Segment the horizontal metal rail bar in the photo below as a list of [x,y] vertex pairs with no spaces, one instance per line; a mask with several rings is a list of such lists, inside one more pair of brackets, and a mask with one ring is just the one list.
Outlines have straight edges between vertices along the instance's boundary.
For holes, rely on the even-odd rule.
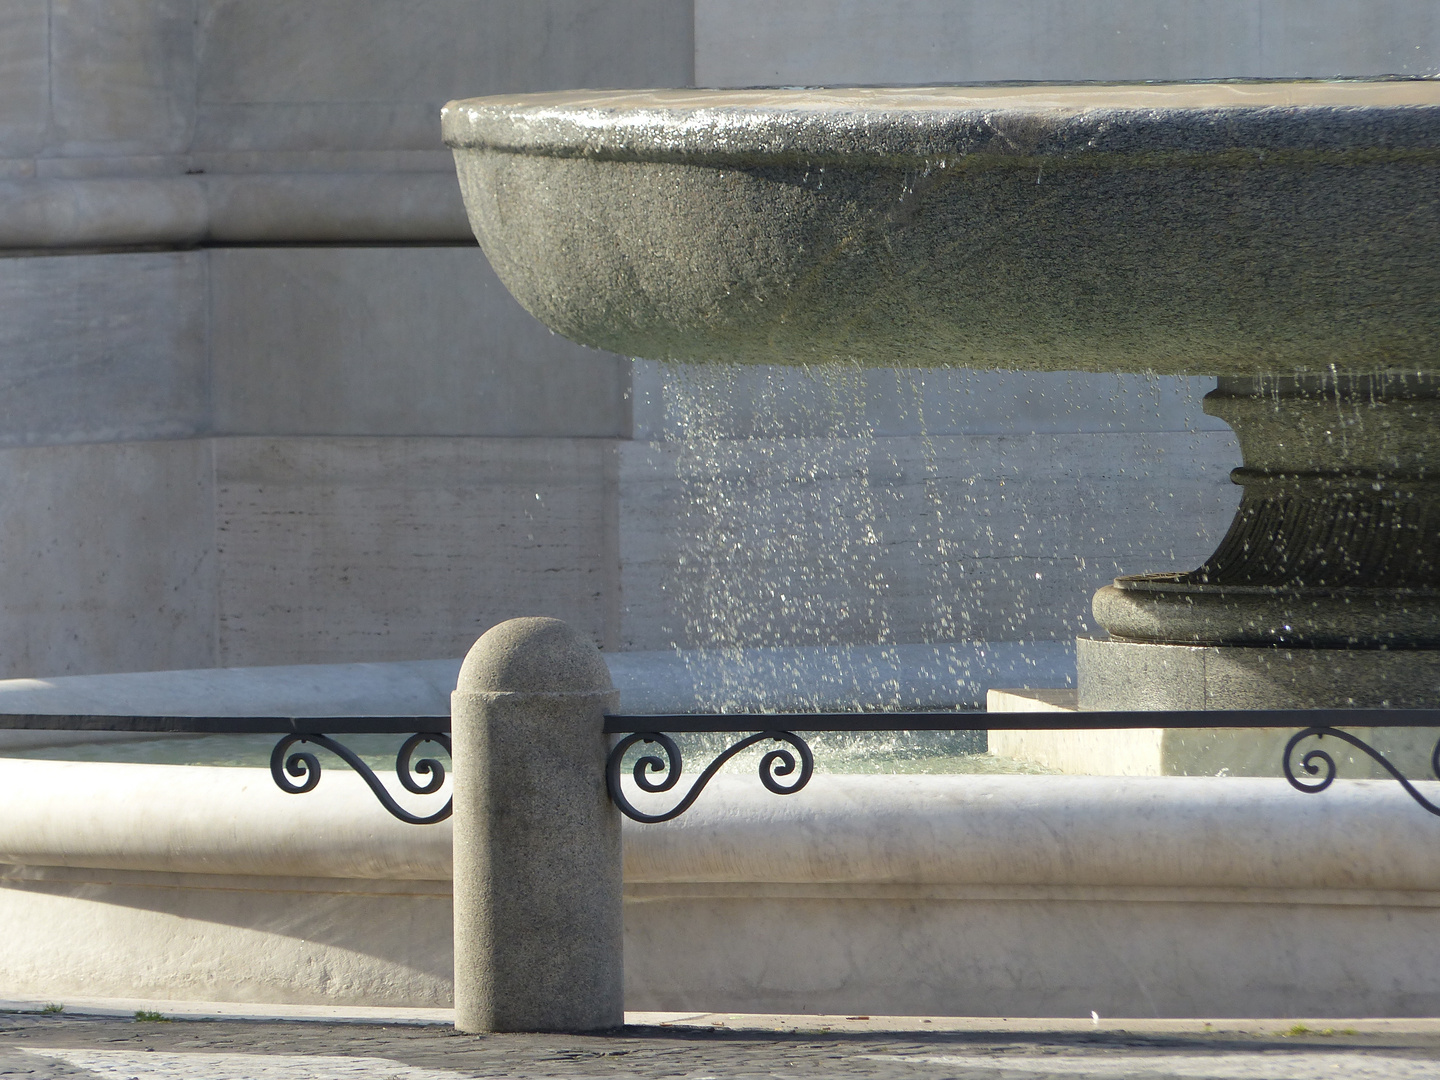
[[1094,730],[1172,728],[1287,728],[1321,726],[1402,727],[1440,727],[1440,709],[1295,709],[1289,710],[1236,710],[1020,712],[907,712],[675,714],[663,715],[606,715],[604,729],[607,734],[627,734],[659,731],[669,733],[729,733],[762,731],[853,732],[877,731]]
[[[1440,709],[1308,709],[1304,710],[1239,710],[1032,712],[883,712],[675,714],[606,715],[603,730],[609,734],[661,731],[673,733],[728,733],[767,730],[860,732],[869,731],[1097,730],[1149,728],[1250,728],[1336,726],[1391,727],[1440,727]],[[403,716],[280,717],[127,716],[99,714],[15,714],[0,714],[0,730],[40,730],[192,734],[375,734],[448,733],[452,729],[449,715]]]
[[[640,822],[665,822],[687,811],[723,764],[751,745],[772,744],[762,755],[758,771],[763,785],[775,794],[794,794],[806,786],[815,768],[811,748],[796,732],[1052,730],[1271,728],[1302,728],[1286,743],[1281,766],[1291,785],[1304,792],[1325,791],[1337,774],[1335,758],[1319,747],[1306,752],[1296,773],[1291,754],[1307,739],[1335,738],[1369,755],[1386,770],[1423,809],[1440,817],[1440,805],[1429,800],[1380,752],[1343,728],[1440,728],[1440,709],[1312,709],[1298,710],[959,712],[742,713],[716,714],[606,715],[603,731],[622,736],[610,750],[605,779],[613,802],[626,815]],[[361,775],[388,813],[409,824],[434,824],[451,816],[452,802],[426,815],[402,807],[361,757],[330,736],[341,734],[406,734],[395,761],[397,779],[407,792],[422,795],[439,792],[445,777],[444,763],[434,758],[412,759],[422,744],[433,743],[450,755],[450,716],[246,717],[144,716],[0,713],[0,729],[189,734],[261,734],[281,736],[271,755],[271,776],[282,790],[299,795],[314,789],[321,777],[320,760],[307,744],[337,755]],[[657,752],[643,751],[631,770],[635,784],[649,794],[669,791],[679,781],[683,757],[671,734],[702,732],[748,734],[714,759],[676,805],[657,813],[632,804],[622,787],[622,761],[632,746],[655,747]],[[1440,745],[1432,752],[1432,771],[1440,778]]]
[[397,782],[409,793],[425,795],[440,791],[446,775],[445,765],[435,757],[414,758],[417,751],[431,744],[450,754],[450,715],[306,717],[260,716],[155,716],[91,714],[38,714],[0,713],[0,731],[6,730],[213,735],[255,734],[281,737],[271,751],[270,770],[275,784],[286,793],[301,794],[314,790],[320,780],[323,766],[311,747],[322,749],[340,758],[364,780],[386,811],[403,822],[420,825],[434,824],[451,817],[452,801],[429,813],[412,812],[401,805],[362,757],[331,736],[377,734],[406,735],[394,760]]
[[129,716],[94,714],[0,714],[0,730],[36,730],[194,734],[378,734],[448,733],[451,728],[451,716],[354,716],[332,717],[277,717]]

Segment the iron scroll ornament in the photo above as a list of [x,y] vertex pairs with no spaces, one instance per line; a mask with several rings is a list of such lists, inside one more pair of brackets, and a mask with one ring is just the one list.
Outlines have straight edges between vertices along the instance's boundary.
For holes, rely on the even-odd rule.
[[[1387,728],[1440,728],[1440,709],[1345,708],[1341,709],[1105,710],[1060,713],[1044,712],[991,713],[982,711],[677,714],[605,715],[605,734],[622,736],[607,761],[607,785],[614,805],[634,820],[647,823],[668,821],[687,811],[717,770],[736,753],[765,739],[775,739],[799,749],[804,763],[801,778],[786,786],[775,778],[791,774],[791,755],[774,751],[761,762],[761,780],[769,790],[783,795],[803,789],[813,770],[813,757],[794,732],[862,732],[1018,730],[1023,731],[1082,731],[1169,728],[1186,729],[1303,727],[1286,745],[1281,767],[1290,784],[1303,794],[1324,791],[1336,777],[1335,761],[1321,749],[1307,754],[1298,768],[1313,778],[1326,768],[1326,776],[1314,781],[1299,776],[1291,760],[1298,744],[1307,737],[1333,735],[1377,760],[1423,810],[1440,817],[1440,805],[1430,802],[1377,750],[1333,725],[1340,724]],[[679,781],[680,750],[665,732],[740,734],[759,731],[724,752],[699,778],[682,800],[665,814],[646,814],[633,805],[621,789],[624,753],[639,742],[658,745],[665,756],[645,755],[632,768],[636,785],[645,792],[667,792]],[[1431,763],[1440,777],[1440,748],[1438,744]]]
[[[751,735],[733,744],[714,759],[699,776],[682,799],[669,810],[658,814],[647,814],[632,804],[622,789],[623,759],[627,751],[638,743],[658,745],[665,757],[647,754],[640,757],[633,766],[632,775],[638,787],[649,793],[665,792],[675,787],[681,775],[683,754],[671,736],[656,731],[634,732],[619,740],[609,754],[606,773],[607,785],[612,802],[626,816],[638,822],[650,824],[672,820],[688,810],[719,770],[737,754],[758,743],[769,740],[787,744],[796,752],[783,748],[769,750],[761,757],[758,768],[760,782],[773,794],[793,794],[804,788],[813,774],[813,754],[808,744],[793,732],[770,730]],[[776,778],[794,775],[798,766],[799,776],[787,783]],[[650,773],[662,773],[658,780],[651,778]]]
[[[1333,757],[1325,750],[1317,747],[1306,752],[1300,762],[1301,769],[1309,776],[1319,776],[1317,780],[1307,780],[1296,776],[1292,760],[1296,747],[1307,738],[1334,737],[1360,750],[1382,766],[1418,805],[1433,815],[1440,816],[1440,806],[1426,798],[1382,753],[1353,734],[1328,726],[1313,726],[1302,730],[1290,738],[1284,749],[1282,763],[1285,776],[1291,785],[1301,792],[1318,793],[1328,788],[1337,776],[1338,769]],[[1431,755],[1432,772],[1440,779],[1440,742],[1437,743]]]
[[[302,794],[313,790],[321,779],[321,766],[316,755],[308,751],[289,752],[296,743],[311,743],[334,753],[360,775],[382,805],[391,815],[404,822],[417,825],[434,824],[449,818],[453,810],[453,798],[435,813],[428,815],[413,814],[397,803],[371,768],[349,748],[323,734],[288,734],[278,741],[271,754],[270,768],[273,779],[282,790],[292,794]],[[450,738],[447,734],[422,732],[408,736],[396,756],[396,774],[402,786],[413,794],[433,794],[444,784],[445,772],[443,764],[435,758],[423,758],[412,763],[414,752],[422,742],[433,742],[442,747],[448,756],[451,752]],[[416,780],[414,773],[429,777],[423,782]]]

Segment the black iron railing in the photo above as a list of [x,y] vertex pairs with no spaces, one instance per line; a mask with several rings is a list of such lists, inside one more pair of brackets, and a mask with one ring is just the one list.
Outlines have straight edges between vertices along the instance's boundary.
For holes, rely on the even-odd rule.
[[[1338,766],[1322,742],[1330,737],[1370,756],[1425,810],[1440,817],[1440,805],[1426,797],[1381,752],[1344,728],[1440,728],[1440,709],[1317,709],[1111,712],[864,712],[860,713],[608,715],[604,721],[605,733],[618,736],[607,761],[607,784],[612,801],[628,818],[647,823],[671,820],[689,809],[722,766],[745,749],[767,742],[777,744],[762,754],[758,768],[761,784],[778,795],[803,790],[814,772],[813,752],[800,733],[841,732],[1271,728],[1299,728],[1283,749],[1281,768],[1290,784],[1304,793],[1325,791],[1337,776]],[[452,802],[429,814],[414,814],[400,805],[365,761],[333,736],[387,734],[406,735],[396,754],[395,775],[406,792],[423,795],[441,790],[446,767],[434,757],[413,758],[423,743],[436,744],[450,755],[450,716],[233,717],[0,714],[0,729],[189,734],[271,734],[280,736],[270,755],[271,774],[280,789],[297,795],[313,790],[321,780],[321,761],[306,745],[333,752],[359,774],[389,814],[410,824],[434,824],[451,816]],[[662,812],[648,813],[633,805],[623,789],[624,757],[636,745],[658,747],[658,753],[643,753],[630,769],[633,780],[643,792],[662,793],[675,789],[682,775],[682,754],[673,734],[714,733],[743,736],[713,758],[677,802]],[[1430,757],[1432,773],[1440,780],[1440,742],[1438,738]],[[1318,742],[1299,759],[1297,775],[1295,752],[1309,738]]]
[[318,757],[309,750],[295,748],[309,744],[336,754],[363,778],[383,807],[396,818],[411,824],[433,824],[451,817],[453,806],[449,799],[440,810],[425,815],[409,812],[396,801],[370,766],[333,735],[407,734],[397,753],[395,771],[402,788],[414,794],[431,794],[440,790],[445,780],[445,766],[433,756],[414,760],[415,751],[425,742],[437,744],[449,757],[451,716],[237,717],[0,714],[0,730],[28,730],[229,735],[281,735],[270,754],[270,770],[276,785],[288,793],[301,794],[315,789],[323,772]]
[[[759,777],[764,787],[777,794],[793,794],[806,786],[813,772],[813,753],[797,732],[1068,730],[1262,728],[1300,728],[1284,747],[1281,764],[1288,783],[1302,792],[1317,793],[1329,787],[1339,772],[1335,760],[1320,744],[1306,752],[1298,763],[1303,776],[1295,774],[1294,752],[1306,739],[1334,738],[1355,747],[1379,763],[1423,809],[1440,817],[1440,806],[1428,799],[1381,752],[1341,727],[1440,728],[1440,709],[1318,709],[1288,710],[871,713],[610,715],[606,717],[605,732],[622,736],[611,750],[607,765],[607,784],[613,803],[632,820],[649,823],[668,821],[687,811],[725,762],[749,747],[768,741],[780,744],[760,757]],[[658,746],[659,754],[645,753],[634,762],[631,772],[635,784],[646,793],[666,792],[677,786],[682,768],[682,754],[672,735],[681,733],[746,734],[712,760],[677,803],[662,812],[648,813],[633,805],[622,787],[624,754],[637,744]],[[1438,740],[1431,754],[1432,773],[1440,779],[1440,744]]]

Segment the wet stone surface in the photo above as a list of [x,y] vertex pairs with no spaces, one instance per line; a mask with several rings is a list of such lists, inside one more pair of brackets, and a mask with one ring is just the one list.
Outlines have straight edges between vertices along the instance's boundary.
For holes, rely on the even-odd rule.
[[631,1027],[609,1036],[513,1035],[483,1037],[458,1035],[450,1027],[242,1020],[151,1022],[82,1017],[12,1015],[0,1017],[0,1077],[137,1080],[179,1078],[213,1080],[444,1080],[451,1077],[574,1078],[889,1077],[925,1080],[942,1077],[1005,1080],[1056,1077],[1252,1080],[1305,1080],[1334,1077],[1386,1080],[1427,1080],[1440,1074],[1440,1034],[1197,1034],[953,1032],[770,1032]]

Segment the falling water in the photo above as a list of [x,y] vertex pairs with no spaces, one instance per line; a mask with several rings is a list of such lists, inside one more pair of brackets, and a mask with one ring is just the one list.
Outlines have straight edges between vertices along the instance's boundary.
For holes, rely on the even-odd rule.
[[[703,711],[975,708],[988,686],[1065,686],[1071,677],[1043,659],[1068,654],[1074,634],[1089,632],[1089,594],[1119,573],[1154,569],[1158,558],[1199,564],[1233,509],[1233,497],[1200,477],[1199,497],[1171,481],[1182,473],[1196,489],[1194,443],[1213,443],[1217,424],[1200,414],[1196,380],[868,369],[838,363],[809,370],[677,363],[657,366],[664,418],[655,434],[674,456],[677,555],[663,577],[669,641],[704,691]],[[840,736],[817,747],[822,767],[930,771],[975,768],[983,742],[969,735]],[[1176,517],[1196,520],[1194,550],[1175,550]],[[1233,462],[1233,445],[1214,464],[1220,482]],[[1109,408],[1096,408],[1097,387],[1109,385]]]

